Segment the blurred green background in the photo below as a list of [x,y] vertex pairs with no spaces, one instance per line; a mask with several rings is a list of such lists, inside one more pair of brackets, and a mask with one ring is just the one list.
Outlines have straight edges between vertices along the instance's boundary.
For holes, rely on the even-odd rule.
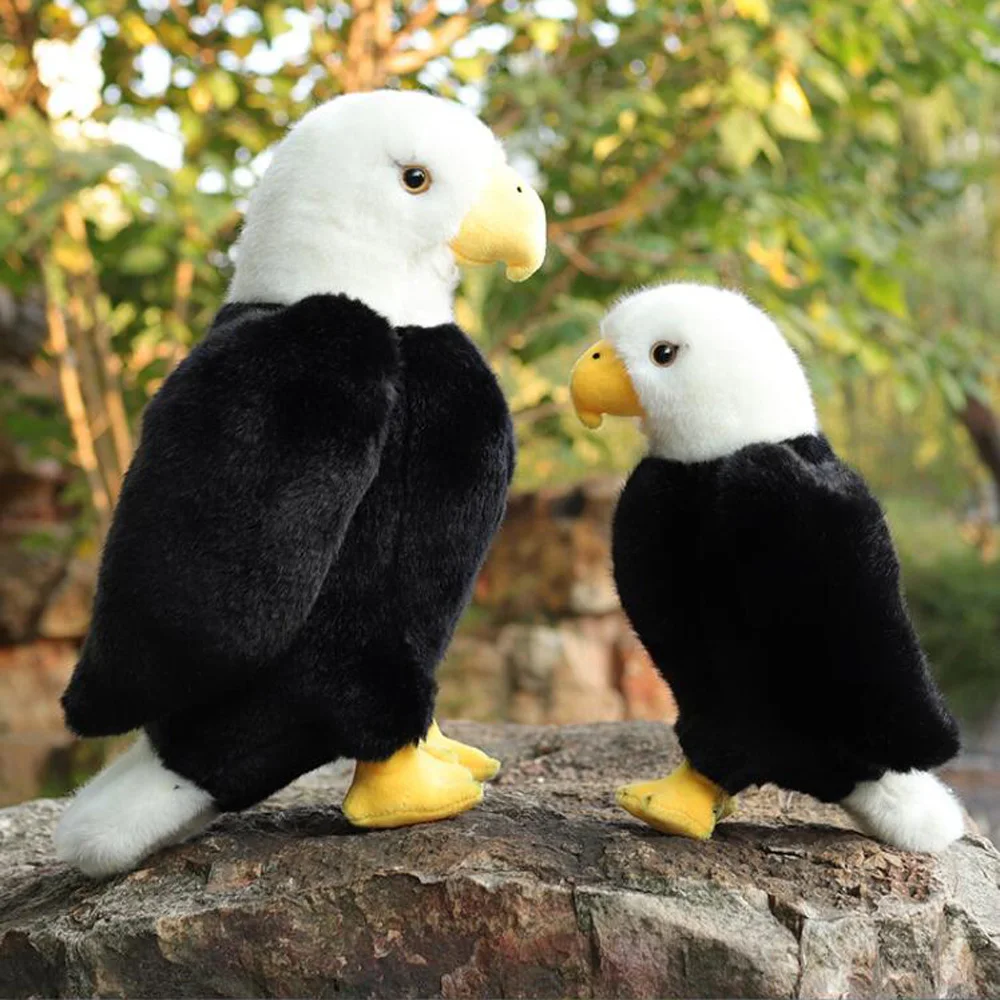
[[548,210],[550,251],[543,271],[527,284],[510,286],[497,270],[468,273],[456,314],[494,364],[509,395],[521,443],[518,490],[627,470],[640,452],[638,435],[622,421],[597,435],[583,431],[567,408],[567,371],[608,303],[628,287],[670,277],[738,284],[774,314],[809,367],[828,433],[842,454],[863,471],[887,506],[902,554],[909,599],[936,669],[955,706],[971,721],[988,719],[1000,695],[1000,565],[997,561],[1000,380],[1000,3],[939,0],[737,0],[666,3],[641,0],[444,0],[264,3],[194,0],[0,1],[0,451],[9,494],[11,476],[46,475],[59,486],[55,502],[42,514],[6,504],[4,531],[23,553],[54,547],[88,558],[100,544],[147,398],[208,327],[225,291],[245,198],[286,127],[317,103],[353,88],[421,87],[468,103],[503,137],[513,162],[537,184]]

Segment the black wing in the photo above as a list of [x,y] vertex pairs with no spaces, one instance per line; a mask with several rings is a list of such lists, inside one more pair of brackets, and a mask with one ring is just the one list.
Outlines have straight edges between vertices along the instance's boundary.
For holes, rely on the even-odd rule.
[[[930,675],[901,594],[898,560],[882,510],[859,475],[839,461],[822,438],[804,438],[792,443],[750,446],[723,462],[720,469],[718,538],[729,550],[728,564],[739,567],[732,612],[744,635],[753,636],[771,673],[762,679],[773,702],[784,705],[788,717],[820,741],[826,739],[871,762],[896,770],[933,767],[952,757],[958,750],[957,728]],[[781,652],[767,661],[767,649]]]
[[226,306],[208,336],[166,381],[146,410],[141,441],[125,481],[103,557],[91,631],[63,702],[70,728],[89,736],[129,730],[181,704],[193,704],[245,683],[248,674],[286,649],[306,620],[348,529],[353,513],[376,475],[397,384],[399,358],[396,334],[384,319],[362,305],[340,296],[313,296],[290,306]]

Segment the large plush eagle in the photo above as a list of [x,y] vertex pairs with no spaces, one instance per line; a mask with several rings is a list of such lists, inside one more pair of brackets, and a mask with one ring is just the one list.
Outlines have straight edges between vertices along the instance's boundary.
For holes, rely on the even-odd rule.
[[486,126],[460,105],[421,93],[386,91],[338,98],[306,115],[281,143],[250,203],[228,300],[207,335],[151,400],[105,548],[90,633],[63,701],[69,727],[86,737],[142,730],[136,745],[75,796],[55,833],[58,855],[94,875],[126,870],[156,847],[188,835],[221,811],[248,807],[319,764],[344,756],[359,761],[344,813],[360,826],[392,826],[447,817],[477,804],[496,763],[475,749],[447,740],[433,724],[435,672],[503,512],[514,461],[514,434],[495,375],[452,317],[457,264],[504,261],[513,281],[532,275],[544,258],[545,214],[537,194],[507,165],[502,146]]

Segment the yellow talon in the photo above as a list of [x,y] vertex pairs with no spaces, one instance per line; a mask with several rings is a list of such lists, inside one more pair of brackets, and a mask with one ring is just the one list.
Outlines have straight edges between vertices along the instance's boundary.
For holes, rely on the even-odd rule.
[[383,762],[357,762],[353,782],[343,802],[342,810],[347,819],[355,826],[370,828],[394,828],[449,818],[470,809],[483,800],[483,786],[474,779],[467,769],[453,762],[445,761],[418,747],[407,746]]
[[434,720],[421,747],[440,760],[456,763],[468,770],[477,781],[487,781],[495,777],[501,766],[501,762],[478,749],[445,736],[440,729]]
[[662,779],[629,785],[619,789],[616,797],[618,804],[631,814],[661,832],[672,835],[704,840],[710,839],[718,820],[731,814],[734,809],[734,799],[712,781],[699,773],[685,760],[674,772]]

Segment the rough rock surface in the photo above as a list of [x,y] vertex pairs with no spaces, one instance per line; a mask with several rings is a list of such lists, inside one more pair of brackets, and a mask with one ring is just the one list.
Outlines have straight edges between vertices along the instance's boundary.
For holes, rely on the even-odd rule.
[[612,790],[622,780],[660,774],[678,758],[669,728],[655,723],[636,722],[560,728],[455,725],[445,728],[500,755],[506,766],[481,808],[447,823],[362,835],[345,824],[338,807],[351,767],[338,764],[312,773],[252,812],[223,817],[200,840],[164,851],[132,875],[95,885],[52,860],[48,836],[62,803],[40,801],[0,812],[0,996],[202,997],[207,996],[691,997],[898,996],[995,997],[1000,994],[1000,854],[973,833],[938,859],[888,849],[854,832],[840,811],[768,789],[742,796],[741,808],[706,845],[666,837],[643,827],[613,807]]

